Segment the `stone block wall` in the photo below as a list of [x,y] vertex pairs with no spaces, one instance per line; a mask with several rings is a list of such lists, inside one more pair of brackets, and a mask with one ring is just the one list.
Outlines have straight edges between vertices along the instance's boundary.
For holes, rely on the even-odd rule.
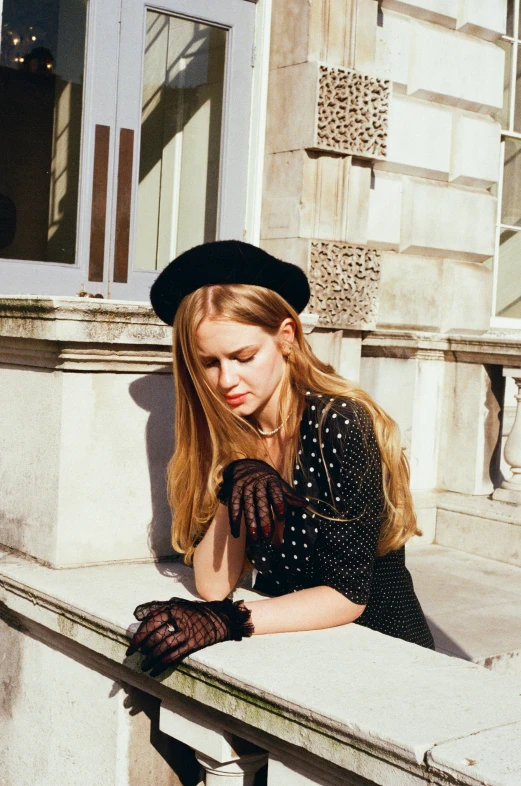
[[[310,309],[329,310],[329,322],[320,317],[319,325],[352,330],[381,326],[439,330],[486,330],[489,324],[492,283],[488,262],[494,251],[496,200],[491,191],[499,176],[500,128],[493,115],[503,106],[504,51],[496,44],[506,24],[506,0],[483,3],[476,0],[361,0],[274,0],[267,122],[266,155],[261,245],[304,267],[314,282],[321,281],[321,297],[313,301]],[[345,283],[341,318],[337,316],[338,295],[330,291],[331,276],[324,270],[337,271],[336,280]],[[354,287],[347,273],[354,258],[360,262]],[[476,294],[474,308],[466,308],[468,290]]]

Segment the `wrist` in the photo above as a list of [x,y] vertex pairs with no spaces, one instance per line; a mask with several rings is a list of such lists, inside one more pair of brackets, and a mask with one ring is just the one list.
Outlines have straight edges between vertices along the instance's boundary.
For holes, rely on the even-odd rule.
[[255,631],[254,626],[251,620],[251,610],[245,605],[243,600],[233,601],[227,597],[225,600],[216,602],[212,601],[209,604],[225,618],[228,629],[228,640],[240,641],[245,637],[251,637]]

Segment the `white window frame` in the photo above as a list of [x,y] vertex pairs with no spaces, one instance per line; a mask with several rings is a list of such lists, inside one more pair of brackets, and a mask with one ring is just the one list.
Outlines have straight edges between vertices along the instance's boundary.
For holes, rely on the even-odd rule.
[[[111,102],[99,100],[101,95],[116,92],[115,82],[117,54],[95,44],[98,31],[96,25],[103,0],[93,0],[89,3],[85,60],[90,65],[85,75],[83,102],[81,179],[79,197],[76,263],[68,265],[50,262],[0,259],[0,297],[18,293],[39,296],[51,295],[71,297],[76,294],[83,282],[86,290],[93,293],[108,288],[113,300],[121,298],[122,286],[107,283],[112,259],[113,225],[111,218],[115,197],[115,149],[117,138],[115,115],[116,107],[110,107],[110,117],[104,107]],[[254,47],[251,64],[253,69],[246,179],[246,206],[243,239],[258,246],[260,233],[269,65],[272,0],[242,0],[255,5]],[[107,219],[106,223],[104,281],[99,284],[88,281],[88,264],[93,148],[93,130],[96,123],[109,126],[111,131],[107,194]],[[115,32],[119,30],[120,2],[111,0],[111,18]],[[132,301],[132,294],[129,286],[124,302]],[[0,0],[0,20],[3,2]],[[96,68],[92,67],[96,54]]]
[[507,128],[502,128],[501,135],[501,148],[497,194],[497,212],[495,246],[493,268],[493,282],[491,327],[517,329],[521,329],[521,318],[496,316],[496,307],[501,231],[510,230],[516,232],[521,232],[521,226],[513,226],[502,223],[503,183],[504,176],[505,144],[506,139],[521,140],[521,133],[514,130],[517,72],[518,61],[521,44],[521,37],[519,33],[519,25],[521,13],[521,0],[514,0],[514,10],[512,35],[504,34],[501,39],[512,46],[512,54],[510,68],[510,90],[508,110],[508,123]]

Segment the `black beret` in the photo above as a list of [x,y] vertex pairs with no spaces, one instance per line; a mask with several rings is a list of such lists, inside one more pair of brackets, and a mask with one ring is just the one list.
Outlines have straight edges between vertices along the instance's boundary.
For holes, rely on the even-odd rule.
[[309,283],[303,271],[296,265],[281,261],[265,251],[253,245],[238,240],[224,240],[202,244],[184,252],[167,266],[159,275],[151,288],[150,297],[153,308],[158,317],[167,324],[172,325],[181,300],[187,295],[203,286],[219,284],[250,284],[272,289],[280,295],[299,313],[304,309],[310,298]]

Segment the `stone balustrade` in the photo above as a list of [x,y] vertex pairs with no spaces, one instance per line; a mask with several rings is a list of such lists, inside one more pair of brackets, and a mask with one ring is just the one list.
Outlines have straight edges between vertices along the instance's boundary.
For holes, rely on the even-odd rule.
[[493,498],[498,500],[521,505],[521,368],[511,368],[505,367],[503,370],[503,376],[513,378],[516,384],[517,392],[515,399],[517,404],[514,422],[506,442],[504,454],[506,460],[511,467],[512,475],[511,479],[505,479],[500,486],[493,492]]
[[[510,681],[479,666],[393,639],[353,624],[328,630],[260,636],[239,643],[229,642],[197,652],[175,672],[154,680],[140,671],[140,654],[125,658],[132,609],[141,600],[174,596],[193,597],[192,571],[178,563],[120,565],[54,570],[7,553],[0,556],[0,599],[2,638],[8,645],[9,657],[3,660],[2,677],[8,687],[1,743],[2,777],[10,783],[28,783],[40,756],[55,762],[59,770],[39,772],[38,786],[56,784],[56,777],[79,786],[136,782],[137,772],[151,772],[152,742],[173,737],[196,750],[208,785],[252,784],[254,772],[268,761],[268,786],[327,786],[333,784],[355,786],[419,786],[423,783],[510,786],[521,780],[521,754],[514,740],[521,726],[521,700]],[[133,725],[140,715],[131,697],[134,690],[161,702],[159,716],[148,729],[144,712],[137,730]],[[24,736],[15,735],[30,712],[33,743],[28,751]],[[237,595],[252,599],[256,595],[244,588]],[[163,773],[158,783],[178,784]],[[52,706],[54,720],[49,722],[47,707]]]

